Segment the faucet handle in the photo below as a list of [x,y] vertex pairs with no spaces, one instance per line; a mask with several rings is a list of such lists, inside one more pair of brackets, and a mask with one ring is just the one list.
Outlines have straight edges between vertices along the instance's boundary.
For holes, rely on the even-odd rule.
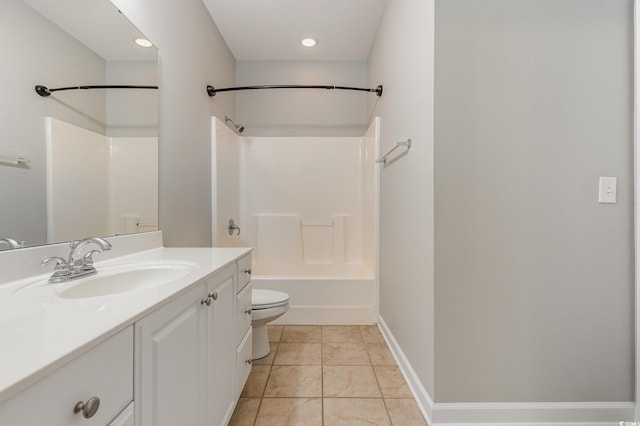
[[42,260],[41,265],[44,266],[50,262],[53,261],[57,262],[56,263],[55,270],[58,270],[62,268],[67,266],[67,261],[60,257],[54,256],[52,257],[46,257]]
[[101,253],[101,251],[99,250],[91,250],[83,256],[83,269],[86,270],[90,270],[95,269],[93,266],[93,257],[92,259],[93,254],[97,253]]
[[65,277],[71,275],[70,266],[66,260],[60,257],[55,256],[53,257],[46,257],[42,260],[41,265],[43,266],[47,264],[52,261],[56,261],[56,265],[54,271],[49,280],[49,282],[59,282]]

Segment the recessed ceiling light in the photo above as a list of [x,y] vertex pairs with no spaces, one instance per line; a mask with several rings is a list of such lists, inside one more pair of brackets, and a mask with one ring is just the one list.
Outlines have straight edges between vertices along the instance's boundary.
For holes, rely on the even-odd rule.
[[301,41],[301,44],[306,47],[315,47],[317,44],[317,40],[316,40],[312,38],[306,38]]
[[146,48],[151,47],[153,46],[152,42],[147,39],[143,37],[137,37],[133,39],[134,43],[141,47],[145,47]]

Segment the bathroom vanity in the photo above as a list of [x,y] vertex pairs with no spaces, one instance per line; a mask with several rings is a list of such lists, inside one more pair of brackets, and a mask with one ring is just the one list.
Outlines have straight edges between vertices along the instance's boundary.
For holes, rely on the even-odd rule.
[[[163,248],[160,232],[143,235],[110,238],[114,250],[95,255],[98,273],[90,277],[59,284],[46,283],[50,273],[28,276],[0,284],[0,364],[0,425],[222,425],[228,422],[251,368],[251,251],[243,248]],[[34,260],[68,250],[67,245],[27,249],[13,253],[0,253],[0,263],[6,276],[17,275],[20,264],[35,272]]]

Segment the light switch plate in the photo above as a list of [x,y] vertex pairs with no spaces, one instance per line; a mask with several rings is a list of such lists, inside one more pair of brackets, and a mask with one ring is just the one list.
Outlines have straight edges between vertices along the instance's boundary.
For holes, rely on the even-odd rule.
[[616,203],[617,187],[617,177],[599,177],[599,194],[598,203]]

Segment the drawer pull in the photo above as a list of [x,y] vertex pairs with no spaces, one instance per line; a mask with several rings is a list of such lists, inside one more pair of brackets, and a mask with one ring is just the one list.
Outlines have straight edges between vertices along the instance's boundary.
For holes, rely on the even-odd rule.
[[213,299],[214,301],[218,299],[218,293],[215,291],[211,293],[210,292],[209,297]]
[[248,359],[244,362],[246,362],[246,364],[250,365],[252,364],[252,360],[250,359]]
[[206,304],[207,306],[211,306],[212,303],[211,298],[212,297],[206,297],[208,298],[204,298],[201,300],[201,304]]
[[252,309],[248,309],[244,311],[246,313],[244,314],[251,315],[252,313]]
[[244,270],[244,273],[250,275],[252,274],[252,272],[251,268]]
[[83,417],[88,419],[94,416],[98,410],[100,405],[100,399],[95,396],[88,399],[86,403],[81,401],[77,402],[74,408],[74,414],[78,414],[78,413],[82,412]]

